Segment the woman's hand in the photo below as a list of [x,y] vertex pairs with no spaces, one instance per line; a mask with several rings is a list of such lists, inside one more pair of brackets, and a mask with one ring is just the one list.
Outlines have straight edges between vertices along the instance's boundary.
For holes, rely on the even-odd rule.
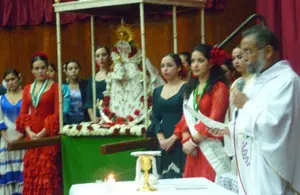
[[33,132],[30,130],[26,130],[27,133],[30,138],[30,139],[35,140],[33,139],[37,139],[37,134]]
[[14,142],[17,141],[21,140],[24,136],[24,134],[19,134],[21,135],[17,136],[16,140],[14,140]]
[[162,148],[166,151],[169,151],[172,147],[177,139],[178,138],[174,135],[172,135],[172,136],[168,138],[163,140],[163,144],[164,148]]
[[225,135],[230,135],[230,132],[227,126],[225,129],[214,129],[208,128],[208,131],[213,135],[219,137],[223,137]]
[[36,139],[39,139],[45,136],[46,134],[46,129],[44,128],[43,130],[36,134]]
[[196,146],[193,144],[191,140],[186,141],[183,145],[183,150],[185,154],[190,154],[188,155],[196,156],[197,154],[196,150]]
[[1,132],[1,136],[7,143],[11,143],[11,140],[7,137],[6,130],[2,130]]

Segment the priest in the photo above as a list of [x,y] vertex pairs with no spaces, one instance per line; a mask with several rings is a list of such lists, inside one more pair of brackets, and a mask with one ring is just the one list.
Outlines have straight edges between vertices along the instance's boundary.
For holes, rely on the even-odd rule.
[[[240,184],[239,194],[256,195],[277,195],[296,194],[300,193],[300,86],[300,78],[293,70],[287,60],[280,60],[280,43],[274,33],[267,28],[261,25],[257,25],[243,32],[241,44],[244,59],[247,63],[248,71],[257,75],[252,87],[247,94],[241,92],[242,84],[239,89],[232,91],[232,99],[233,103],[237,109],[233,121],[229,122],[228,129],[222,130],[210,130],[212,134],[219,135],[230,134],[236,146],[239,140],[236,140],[235,129],[242,129],[245,136],[252,140],[252,145],[243,154],[242,159],[247,160],[248,166],[240,170],[238,165],[245,162],[237,161],[237,167],[240,174],[247,173],[245,181],[240,180]],[[235,147],[235,150],[239,149]]]

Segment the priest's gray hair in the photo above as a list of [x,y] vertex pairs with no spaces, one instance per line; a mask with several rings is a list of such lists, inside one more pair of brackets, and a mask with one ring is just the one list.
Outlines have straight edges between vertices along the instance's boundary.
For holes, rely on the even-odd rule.
[[256,25],[246,30],[242,33],[242,38],[250,36],[255,36],[257,42],[257,46],[259,47],[263,47],[267,45],[271,45],[275,51],[279,51],[280,49],[280,42],[275,33],[270,30],[270,29],[263,25]]

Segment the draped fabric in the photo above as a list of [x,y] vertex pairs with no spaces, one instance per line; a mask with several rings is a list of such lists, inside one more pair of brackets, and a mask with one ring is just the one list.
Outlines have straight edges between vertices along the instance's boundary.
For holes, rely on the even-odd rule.
[[297,73],[300,74],[300,55],[297,55],[297,50],[300,46],[300,0],[276,0],[278,1],[270,0],[257,0],[257,12],[265,17],[267,21],[269,26],[277,35],[280,38],[282,46],[282,58],[289,60],[292,66]]
[[[42,24],[55,24],[55,13],[53,7],[54,0],[0,0],[0,28],[6,27],[27,26]],[[61,23],[64,24],[70,23],[85,19],[89,16],[85,14],[67,13],[61,13]],[[207,10],[224,10],[226,0],[207,0],[207,7],[206,5]],[[66,2],[73,1],[75,0],[61,0],[61,2]],[[102,16],[106,19],[110,16]]]
[[[0,0],[0,28],[6,27],[27,26],[42,24],[49,23],[55,23],[55,13],[53,7],[54,0]],[[89,16],[85,14],[65,13],[61,13],[61,23],[64,24],[70,23],[87,18]],[[72,0],[63,0],[60,2],[66,2]]]

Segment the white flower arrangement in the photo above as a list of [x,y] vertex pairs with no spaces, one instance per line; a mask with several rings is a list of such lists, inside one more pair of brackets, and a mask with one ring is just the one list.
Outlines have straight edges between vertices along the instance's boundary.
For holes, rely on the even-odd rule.
[[120,135],[141,136],[146,133],[146,126],[143,124],[136,125],[132,126],[128,124],[116,124],[112,126],[109,125],[104,123],[105,124],[101,124],[90,122],[82,122],[84,123],[69,125],[65,125],[62,130],[61,133],[62,134],[70,136],[109,136],[113,135],[118,136]]

